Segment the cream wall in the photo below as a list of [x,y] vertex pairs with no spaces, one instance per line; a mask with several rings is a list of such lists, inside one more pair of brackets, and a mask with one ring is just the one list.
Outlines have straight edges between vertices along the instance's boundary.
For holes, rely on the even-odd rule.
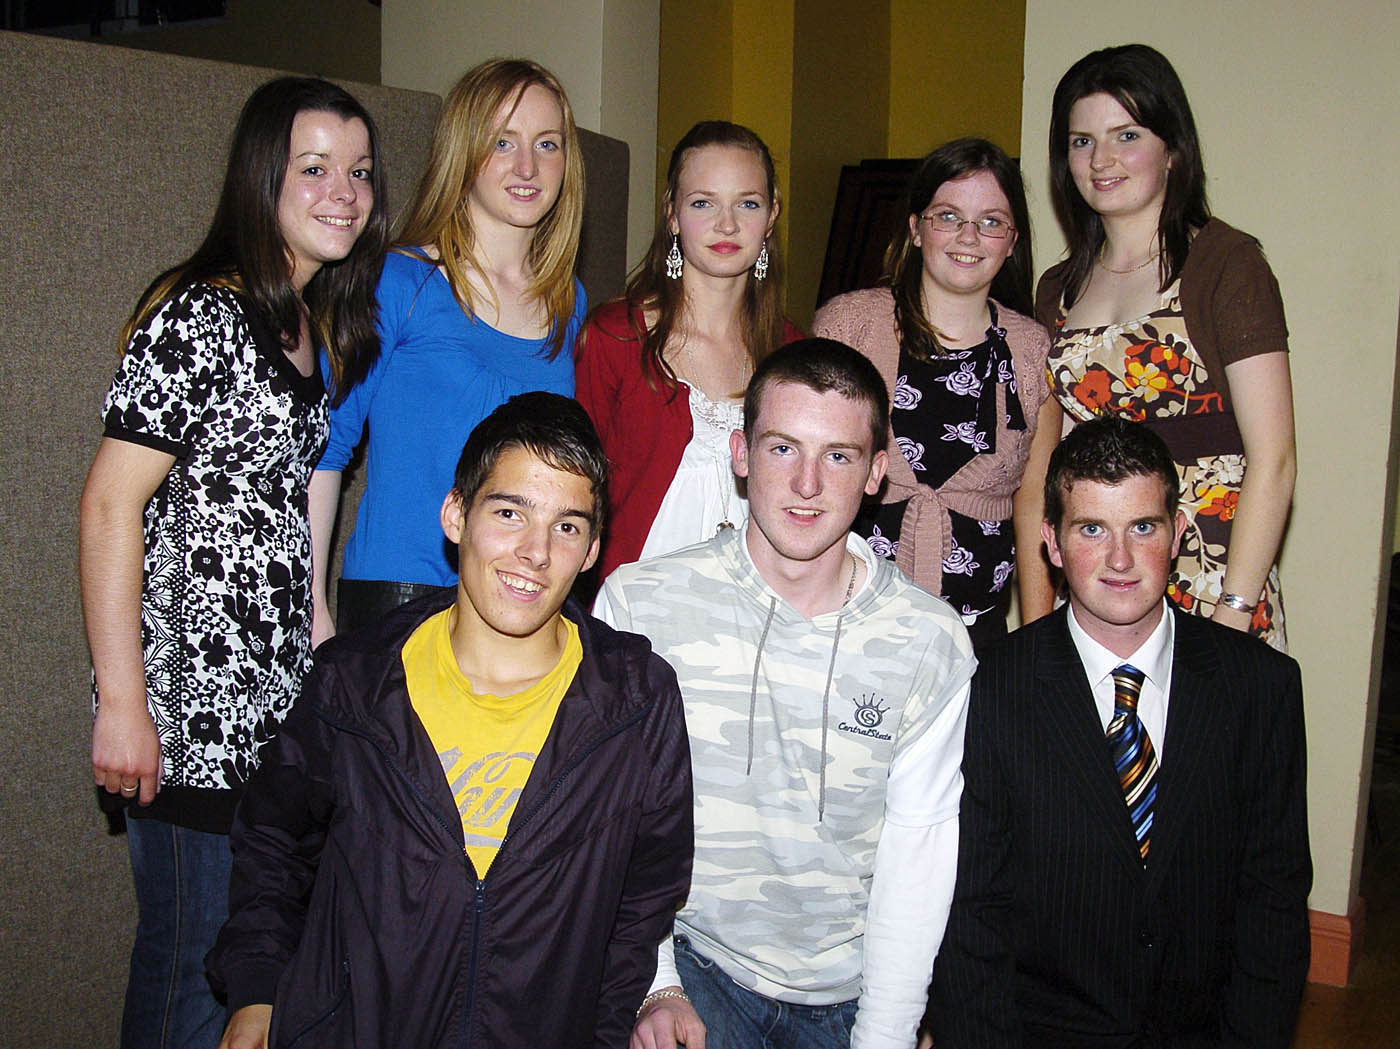
[[1379,587],[1392,545],[1393,480],[1388,462],[1394,426],[1397,320],[1400,291],[1400,200],[1395,174],[1400,167],[1400,117],[1393,77],[1400,5],[1383,0],[1291,7],[1285,12],[1271,0],[1026,0],[1022,151],[1036,227],[1038,272],[1055,260],[1064,245],[1047,203],[1046,138],[1053,85],[1073,61],[1097,47],[1139,41],[1153,44],[1172,60],[1188,89],[1203,141],[1211,205],[1218,215],[1259,237],[1282,286],[1290,329],[1300,463],[1294,509],[1282,561],[1291,651],[1302,664],[1306,697],[1315,909],[1345,915],[1356,897],[1369,775]]
[[655,197],[650,159],[656,152],[657,75],[659,48],[659,4],[654,0],[514,0],[509,4],[498,0],[392,0],[382,8],[381,80],[385,85],[445,93],[465,70],[485,59],[498,55],[529,57],[548,67],[562,81],[580,126],[626,141],[630,148],[628,243],[629,263],[639,257],[649,240]]

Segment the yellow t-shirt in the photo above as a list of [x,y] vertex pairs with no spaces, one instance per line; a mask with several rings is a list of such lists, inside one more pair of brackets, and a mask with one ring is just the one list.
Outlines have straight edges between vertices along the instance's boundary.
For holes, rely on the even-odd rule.
[[403,646],[402,657],[411,702],[436,750],[459,809],[466,851],[480,878],[484,878],[505,837],[516,804],[555,719],[560,704],[581,663],[582,650],[576,625],[564,618],[567,636],[563,654],[555,667],[536,684],[515,695],[504,697],[475,693],[459,667],[450,645],[450,608],[421,623]]

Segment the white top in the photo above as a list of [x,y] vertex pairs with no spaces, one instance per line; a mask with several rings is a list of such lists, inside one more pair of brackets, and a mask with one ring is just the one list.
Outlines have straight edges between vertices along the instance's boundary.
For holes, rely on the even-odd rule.
[[1069,610],[1068,625],[1070,634],[1085,670],[1105,734],[1113,716],[1115,704],[1113,670],[1127,662],[1143,672],[1145,677],[1139,696],[1138,715],[1152,743],[1160,767],[1163,761],[1168,702],[1170,692],[1174,642],[1174,615],[1165,600],[1162,619],[1152,633],[1131,656],[1124,658],[1116,655],[1090,637],[1076,621],[1072,605]]
[[689,385],[689,404],[692,418],[693,434],[653,522],[639,559],[659,556],[711,539],[725,520],[741,531],[748,516],[747,500],[740,494],[732,468],[729,444],[731,432],[744,426],[742,401],[714,401],[696,387]]

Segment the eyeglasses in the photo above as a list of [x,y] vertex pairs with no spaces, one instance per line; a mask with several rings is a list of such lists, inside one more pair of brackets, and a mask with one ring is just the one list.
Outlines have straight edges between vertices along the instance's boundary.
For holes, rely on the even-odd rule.
[[920,221],[928,223],[934,231],[944,233],[959,234],[964,224],[971,224],[976,232],[983,237],[994,239],[1004,239],[1016,229],[996,216],[988,215],[975,219],[966,219],[953,210],[942,210],[921,215]]

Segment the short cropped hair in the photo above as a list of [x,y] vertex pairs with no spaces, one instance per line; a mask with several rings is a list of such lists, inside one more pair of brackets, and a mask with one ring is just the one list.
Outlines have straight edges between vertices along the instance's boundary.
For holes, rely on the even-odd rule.
[[505,451],[522,447],[550,467],[585,478],[590,484],[595,503],[589,516],[593,537],[602,533],[608,496],[608,461],[590,417],[576,400],[549,392],[537,391],[513,396],[483,419],[469,435],[456,468],[453,491],[464,508],[468,508]]
[[1175,463],[1163,439],[1145,425],[1115,416],[1102,416],[1083,423],[1070,432],[1052,453],[1046,475],[1044,495],[1044,518],[1058,532],[1063,517],[1065,497],[1076,481],[1087,481],[1115,485],[1132,476],[1154,476],[1161,481],[1168,518],[1174,516],[1179,502],[1179,479]]
[[745,436],[750,443],[757,436],[753,428],[758,418],[763,397],[771,385],[788,383],[803,386],[817,393],[836,392],[848,399],[865,404],[869,409],[871,433],[871,454],[886,447],[889,421],[889,394],[884,380],[877,369],[867,358],[846,344],[831,339],[812,337],[792,342],[780,348],[762,361],[749,382],[744,399]]

